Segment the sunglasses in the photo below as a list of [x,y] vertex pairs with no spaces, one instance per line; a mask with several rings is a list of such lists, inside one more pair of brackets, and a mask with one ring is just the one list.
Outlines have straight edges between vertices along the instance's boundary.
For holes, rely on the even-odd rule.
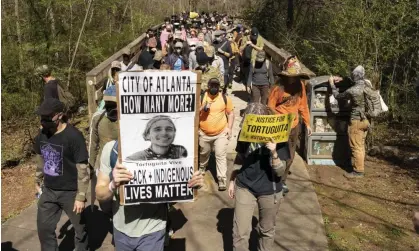
[[183,48],[179,47],[175,47],[176,50],[181,50]]

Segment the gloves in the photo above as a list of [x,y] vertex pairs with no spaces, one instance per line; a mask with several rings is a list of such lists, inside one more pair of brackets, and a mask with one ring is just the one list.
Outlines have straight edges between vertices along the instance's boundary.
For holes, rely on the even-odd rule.
[[217,50],[220,54],[224,54],[225,53],[221,48],[217,48],[219,49]]

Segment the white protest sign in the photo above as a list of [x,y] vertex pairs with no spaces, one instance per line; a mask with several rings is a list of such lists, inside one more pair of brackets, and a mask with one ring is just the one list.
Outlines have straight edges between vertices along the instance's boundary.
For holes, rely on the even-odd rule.
[[193,175],[197,158],[197,137],[198,122],[197,103],[199,98],[197,81],[198,73],[187,71],[145,71],[141,72],[119,72],[118,97],[118,104],[120,137],[119,152],[123,164],[133,174],[134,178],[120,190],[122,204],[129,205],[143,203],[159,203],[189,201],[193,200],[194,192],[186,185]]

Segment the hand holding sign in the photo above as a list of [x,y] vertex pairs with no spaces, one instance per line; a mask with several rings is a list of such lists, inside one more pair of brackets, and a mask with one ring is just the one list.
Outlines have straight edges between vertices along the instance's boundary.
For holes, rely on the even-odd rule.
[[128,171],[126,167],[119,163],[118,162],[112,172],[114,184],[115,184],[115,187],[119,187],[120,186],[122,182],[129,182],[133,177],[133,175]]
[[276,153],[276,144],[272,138],[271,137],[271,141],[267,143],[266,142],[266,147],[270,150],[272,154]]
[[204,184],[204,179],[203,175],[200,171],[196,171],[193,175],[191,179],[190,181],[189,179],[188,186],[190,188],[199,188],[203,186]]

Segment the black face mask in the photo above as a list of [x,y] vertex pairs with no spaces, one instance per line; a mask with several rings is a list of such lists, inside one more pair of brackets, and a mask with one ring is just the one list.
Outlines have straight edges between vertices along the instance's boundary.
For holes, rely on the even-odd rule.
[[211,89],[210,87],[209,93],[214,96],[217,94],[218,94],[219,90],[219,88],[217,87],[212,87]]
[[45,118],[41,118],[42,132],[44,134],[48,137],[50,137],[54,135],[57,132],[58,128],[58,119],[57,121],[53,121],[52,119]]
[[252,38],[250,39],[253,44],[256,45],[257,43],[257,39],[254,39]]
[[118,115],[117,108],[106,108],[106,115],[108,119],[112,122],[113,122],[117,121],[118,117]]

